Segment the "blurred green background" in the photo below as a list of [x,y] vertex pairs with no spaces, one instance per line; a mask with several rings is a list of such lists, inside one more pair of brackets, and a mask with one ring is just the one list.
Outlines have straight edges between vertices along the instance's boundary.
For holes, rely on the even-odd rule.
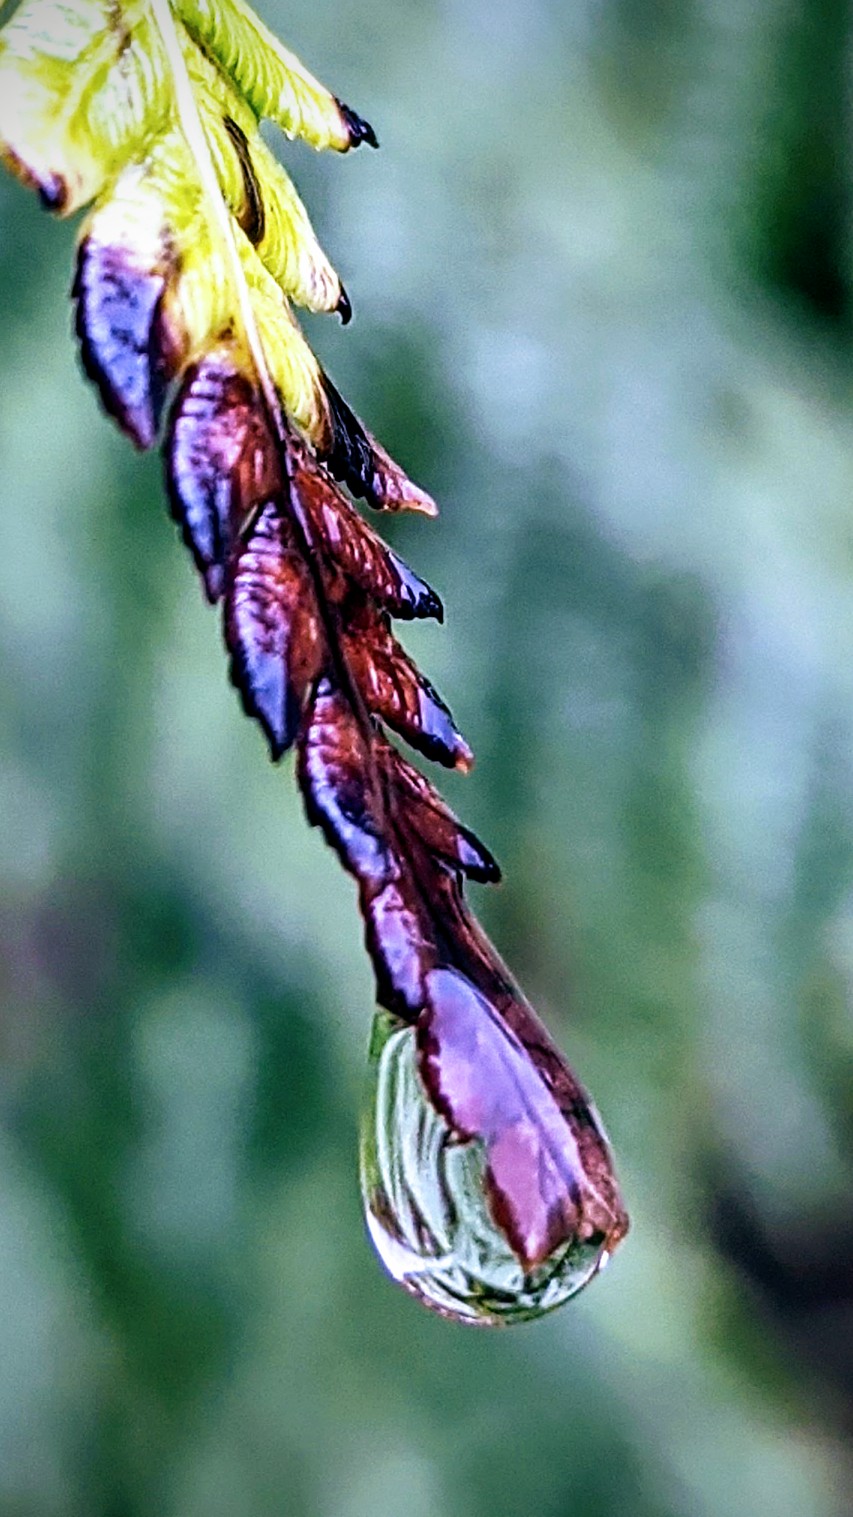
[[506,866],[501,890],[474,893],[488,927],[595,1095],[616,1148],[634,1230],[603,1279],[555,1317],[509,1332],[473,1333],[432,1318],[384,1278],[364,1238],[356,1180],[356,1127],[373,994],[351,885],[303,819],[288,762],[275,770],[228,684],[216,625],[164,507],[157,459],[139,459],[106,421],[77,370],[67,297],[75,228],[53,225],[19,186],[0,184],[0,1503],[2,1517],[542,1517],[839,1517],[850,1509],[853,1408],[853,1023],[853,377],[849,8],[835,0],[310,0],[265,0],[264,15],[315,72],[376,125],[384,150],[325,160],[277,140],[356,305],[353,328],[311,320],[310,333],[340,387],[386,445],[443,504],[440,522],[388,521],[387,536],[445,596],[447,627],[406,629],[406,640],[446,696],[479,755],[474,778],[444,788]]

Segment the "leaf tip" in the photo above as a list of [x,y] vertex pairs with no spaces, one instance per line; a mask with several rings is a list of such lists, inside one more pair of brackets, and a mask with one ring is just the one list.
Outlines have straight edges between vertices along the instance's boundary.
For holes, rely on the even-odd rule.
[[[410,481],[406,480],[404,487],[400,490],[395,502],[397,509],[406,509],[431,519],[437,518],[439,514],[439,508],[432,497]],[[442,621],[442,615],[437,618]]]
[[442,625],[444,621],[444,607],[440,598],[434,590],[422,580],[423,590],[417,603],[417,610],[420,617],[433,619]]
[[38,195],[44,208],[59,217],[69,209],[70,195],[68,184],[65,178],[57,172],[49,172],[41,176],[17,154],[7,143],[0,141],[0,161],[6,169],[26,187],[35,191]]
[[353,311],[351,301],[345,288],[341,283],[340,292],[336,308],[337,313],[340,317],[342,326],[347,326],[352,319]]
[[499,884],[502,879],[502,871],[497,861],[488,849],[466,829],[460,829],[459,857],[461,865],[468,879],[478,883],[489,884]]
[[336,102],[347,130],[349,140],[348,147],[353,148],[365,143],[376,150],[379,146],[379,142],[373,127],[342,101],[336,97]]

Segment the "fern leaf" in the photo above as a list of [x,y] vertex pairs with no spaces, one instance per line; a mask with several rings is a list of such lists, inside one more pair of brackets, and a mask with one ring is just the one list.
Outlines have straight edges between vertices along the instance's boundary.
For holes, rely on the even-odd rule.
[[598,1271],[628,1227],[605,1138],[588,1098],[468,910],[463,880],[497,881],[498,864],[389,738],[393,731],[426,757],[465,771],[473,758],[442,699],[400,646],[391,618],[442,617],[439,597],[376,535],[339,486],[379,509],[434,511],[434,505],[363,427],[321,368],[297,326],[291,303],[349,316],[348,296],[318,243],[295,187],[258,135],[261,116],[319,148],[345,149],[376,139],[370,127],[313,79],[241,0],[24,0],[0,34],[0,150],[7,165],[59,215],[90,205],[80,233],[74,296],[82,359],[108,411],[139,448],[162,442],[169,499],[212,603],[220,603],[233,680],[277,759],[294,745],[306,809],[357,883],[380,1005],[372,1046],[373,1090],[362,1146],[363,1183],[370,1230],[389,1269],[430,1305],[461,1320],[509,1320],[538,1314],[572,1295]]

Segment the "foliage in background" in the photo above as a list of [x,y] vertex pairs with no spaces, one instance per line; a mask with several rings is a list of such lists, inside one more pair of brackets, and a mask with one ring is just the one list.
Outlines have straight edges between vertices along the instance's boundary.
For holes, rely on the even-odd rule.
[[158,470],[125,456],[81,390],[62,309],[71,245],[13,185],[0,188],[3,314],[0,733],[3,1059],[0,1362],[0,1509],[17,1517],[112,1512],[360,1514],[672,1514],[843,1514],[851,1477],[842,1446],[851,1422],[851,892],[851,367],[848,156],[835,63],[850,53],[842,7],[753,4],[403,4],[317,2],[309,17],[270,4],[264,15],[375,117],[385,148],[334,176],[307,154],[297,176],[339,261],[360,315],[345,346],[315,341],[358,408],[445,504],[443,533],[400,522],[394,542],[444,588],[452,637],[416,636],[480,755],[472,818],[492,839],[508,873],[486,916],[595,1088],[627,1170],[635,1232],[615,1271],[570,1313],[496,1342],[455,1333],[389,1293],[359,1235],[352,1128],[370,989],[347,885],[303,828],[288,783],[266,766],[222,683],[204,608],[195,606],[160,510]]

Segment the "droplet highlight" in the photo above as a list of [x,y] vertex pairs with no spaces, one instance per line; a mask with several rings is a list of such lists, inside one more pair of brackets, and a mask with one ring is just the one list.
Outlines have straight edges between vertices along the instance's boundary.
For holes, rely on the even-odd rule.
[[[603,1268],[629,1225],[612,1172],[606,1140],[592,1106],[575,1104],[580,1126],[561,1110],[523,1043],[492,1017],[488,1004],[460,974],[437,970],[432,977],[432,1005],[454,1013],[453,1039],[435,1015],[431,1023],[409,1024],[379,1009],[371,1038],[369,1083],[362,1124],[361,1183],[368,1229],[380,1258],[392,1277],[429,1307],[457,1321],[485,1325],[534,1319],[570,1300]],[[606,1162],[609,1184],[601,1185],[601,1161]],[[440,1058],[448,1065],[442,1088]],[[588,1165],[591,1133],[595,1163]]]

